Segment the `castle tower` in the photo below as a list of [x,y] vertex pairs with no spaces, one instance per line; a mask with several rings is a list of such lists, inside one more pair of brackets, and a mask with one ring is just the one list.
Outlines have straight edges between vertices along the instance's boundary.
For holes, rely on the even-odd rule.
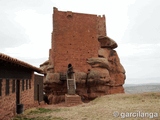
[[98,50],[100,47],[100,45],[98,41],[98,36],[103,35],[101,36],[106,36],[106,31],[105,16],[99,16],[92,14],[88,14],[76,13],[69,11],[66,12],[60,11],[56,8],[54,8],[53,19],[52,43],[50,51],[50,55],[49,59],[50,63],[54,66],[54,72],[66,72],[69,64],[72,64],[73,67],[75,72],[77,71],[86,72],[90,69],[90,66],[86,61],[87,58],[96,57],[98,57]]
[[63,12],[65,11],[60,11],[56,8],[54,8],[53,15],[53,27],[51,48],[49,54],[49,62],[48,60],[41,65],[40,65],[43,70],[45,74],[45,84],[44,91],[50,96],[54,95],[55,100],[60,100],[58,101],[53,101],[52,97],[50,100],[51,103],[58,103],[65,99],[66,104],[74,103],[76,104],[86,100],[92,100],[99,96],[117,93],[124,93],[123,85],[126,79],[125,70],[121,63],[118,55],[115,49],[119,46],[114,40],[107,36],[106,30],[105,15],[101,16],[93,14],[76,13],[71,11]]

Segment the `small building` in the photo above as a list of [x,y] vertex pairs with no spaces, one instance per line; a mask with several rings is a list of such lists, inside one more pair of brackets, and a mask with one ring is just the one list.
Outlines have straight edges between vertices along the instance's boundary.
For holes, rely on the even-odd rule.
[[43,99],[43,76],[34,74],[34,72],[36,72],[42,74],[42,70],[29,64],[11,57],[7,55],[0,53],[0,120],[3,119],[9,119],[15,115],[16,113],[20,113],[21,112],[25,109],[35,106],[38,106]]

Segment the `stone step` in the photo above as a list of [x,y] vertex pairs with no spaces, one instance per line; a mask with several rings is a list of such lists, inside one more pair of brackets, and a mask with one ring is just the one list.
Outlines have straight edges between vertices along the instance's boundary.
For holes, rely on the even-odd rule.
[[75,89],[68,89],[68,94],[73,95],[75,94]]
[[78,104],[82,103],[81,98],[80,96],[75,94],[76,95],[71,95],[65,94],[65,103],[68,104]]

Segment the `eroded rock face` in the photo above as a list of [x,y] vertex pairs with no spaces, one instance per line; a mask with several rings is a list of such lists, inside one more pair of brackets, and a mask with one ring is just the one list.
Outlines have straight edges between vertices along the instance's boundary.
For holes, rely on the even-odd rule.
[[125,71],[124,67],[121,65],[120,60],[116,51],[114,50],[112,50],[118,46],[116,42],[108,37],[104,36],[100,36],[98,39],[101,45],[101,47],[98,52],[98,56],[100,57],[94,58],[89,58],[87,62],[89,64],[93,67],[92,68],[91,70],[95,68],[99,68],[99,72],[103,71],[103,70],[105,67],[108,71],[108,78],[110,78],[109,82],[107,84],[103,84],[109,86],[108,93],[109,94],[118,93],[122,93],[124,92],[123,85],[125,81],[126,78]]
[[[126,77],[125,74],[125,70],[123,66],[121,65],[120,60],[117,53],[114,49],[118,46],[116,42],[108,37],[106,36],[101,36],[97,39],[100,43],[101,47],[98,51],[98,57],[90,58],[89,57],[86,61],[91,67],[91,69],[87,72],[89,73],[81,72],[75,72],[76,84],[76,94],[80,95],[82,99],[82,101],[86,101],[95,99],[97,97],[104,95],[112,94],[117,93],[124,93],[124,90],[123,85],[125,81]],[[63,76],[59,73],[54,73],[54,66],[50,65],[51,64],[47,61],[41,65],[41,67],[46,75],[45,80],[44,86],[44,90],[48,96],[50,103],[51,104],[55,104],[64,101],[64,96],[67,92],[67,83],[65,79],[64,80],[65,75]]]
[[89,63],[93,68],[96,67],[109,69],[109,63],[107,59],[103,58],[89,58],[88,60],[87,58],[87,63]]
[[98,39],[99,43],[100,41],[101,47],[102,48],[109,48],[113,49],[118,47],[117,43],[113,40],[107,36],[99,36]]
[[109,73],[109,71],[107,69],[103,68],[92,68],[89,74],[88,73],[88,77],[89,81],[90,79],[99,81],[104,82],[101,84],[105,84],[106,81],[106,83],[109,82],[111,79]]
[[42,69],[44,74],[48,73],[47,72],[47,69],[49,65],[49,60],[46,61],[40,65],[40,69]]

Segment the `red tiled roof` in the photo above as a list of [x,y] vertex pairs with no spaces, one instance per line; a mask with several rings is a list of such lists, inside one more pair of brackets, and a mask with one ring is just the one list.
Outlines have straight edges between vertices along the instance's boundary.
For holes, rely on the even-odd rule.
[[35,71],[39,73],[42,73],[42,70],[41,69],[31,65],[27,63],[22,61],[15,58],[13,58],[9,56],[2,53],[0,53],[0,60],[6,61],[12,63],[22,66],[26,68],[33,69],[31,70]]

